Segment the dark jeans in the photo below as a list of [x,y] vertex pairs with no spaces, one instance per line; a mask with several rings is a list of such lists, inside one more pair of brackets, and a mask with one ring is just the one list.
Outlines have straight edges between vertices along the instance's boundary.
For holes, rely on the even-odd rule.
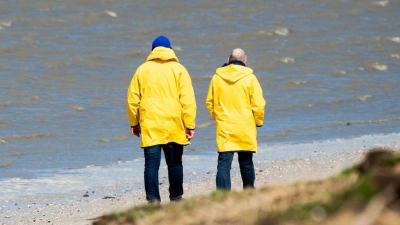
[[[235,152],[222,152],[224,153],[219,153],[217,170],[216,183],[217,189],[226,190],[231,191],[231,181],[230,174],[231,166]],[[240,167],[241,176],[243,183],[243,188],[254,188],[255,174],[253,160],[252,162],[253,153],[245,151],[238,151],[238,159]]]
[[144,147],[145,164],[144,175],[146,198],[149,201],[161,201],[159,189],[159,179],[158,175],[161,159],[161,148],[164,152],[166,163],[168,167],[169,189],[170,194],[169,196],[171,201],[176,200],[181,198],[183,194],[183,167],[182,162],[183,146],[175,143],[167,143],[169,144],[157,145],[148,147]]

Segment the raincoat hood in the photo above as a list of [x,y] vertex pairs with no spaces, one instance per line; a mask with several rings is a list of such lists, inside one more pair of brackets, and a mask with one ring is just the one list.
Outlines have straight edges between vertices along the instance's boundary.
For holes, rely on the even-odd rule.
[[173,50],[169,48],[161,47],[157,47],[152,50],[147,59],[147,61],[157,60],[156,59],[167,61],[168,60],[170,60],[175,61],[179,63],[179,61]]
[[229,82],[233,82],[234,83],[246,76],[253,74],[253,70],[250,68],[244,66],[233,64],[229,64],[229,65],[222,67],[218,68],[216,71],[216,75],[220,76],[223,79]]

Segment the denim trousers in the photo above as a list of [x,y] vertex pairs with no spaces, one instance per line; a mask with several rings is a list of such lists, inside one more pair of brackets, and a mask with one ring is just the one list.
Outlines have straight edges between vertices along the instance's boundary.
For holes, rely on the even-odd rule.
[[144,177],[146,196],[147,201],[151,202],[156,201],[161,202],[161,199],[159,189],[159,170],[161,159],[161,149],[163,150],[166,162],[168,168],[169,190],[169,197],[171,201],[178,199],[180,199],[183,194],[183,169],[182,160],[183,150],[183,146],[175,143],[166,144],[144,147],[145,166],[144,173]]
[[[222,152],[224,153],[219,153],[218,157],[218,161],[216,181],[216,185],[217,189],[231,191],[231,181],[230,174],[231,166],[235,152]],[[252,160],[253,156],[253,152],[245,151],[237,151],[240,170],[242,180],[243,184],[243,188],[254,188],[255,174],[253,161]]]

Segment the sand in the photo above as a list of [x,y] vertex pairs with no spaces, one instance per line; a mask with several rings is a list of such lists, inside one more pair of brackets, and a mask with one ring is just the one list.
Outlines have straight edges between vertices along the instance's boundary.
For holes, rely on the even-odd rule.
[[[324,179],[336,174],[345,168],[360,162],[365,154],[372,149],[377,147],[400,151],[400,134],[388,134],[367,136],[351,139],[279,146],[260,146],[259,152],[254,158],[256,170],[256,188],[267,186],[286,185],[296,182]],[[28,197],[14,204],[13,209],[0,213],[0,224],[22,224],[50,224],[65,225],[70,224],[79,225],[90,224],[101,215],[111,212],[123,210],[137,205],[146,203],[144,191],[130,191],[125,193],[119,193],[114,196],[98,196],[94,193],[86,193],[91,197],[77,196],[72,196],[58,194],[42,196]],[[188,198],[200,195],[207,195],[215,190],[215,171],[204,174],[193,174],[206,179],[193,181],[185,181],[184,186],[185,191],[184,198]],[[238,164],[234,162],[232,168],[232,186],[234,191],[242,190],[241,178],[238,174]],[[298,151],[290,157],[271,159],[267,156],[274,151]],[[168,185],[163,183],[160,187],[163,204],[168,204]],[[62,199],[68,199],[64,204]]]

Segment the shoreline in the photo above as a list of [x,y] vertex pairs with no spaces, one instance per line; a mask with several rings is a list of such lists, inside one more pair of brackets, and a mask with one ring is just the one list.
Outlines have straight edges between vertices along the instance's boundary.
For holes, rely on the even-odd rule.
[[[287,185],[291,183],[325,179],[338,173],[345,168],[358,163],[369,150],[379,147],[384,148],[390,148],[395,151],[400,151],[400,134],[387,134],[366,136],[352,139],[342,139],[334,141],[329,141],[281,146],[260,146],[259,151],[254,159],[256,175],[256,188],[271,186]],[[57,194],[24,197],[15,202],[7,202],[9,209],[3,208],[0,212],[0,224],[61,224],[75,224],[79,225],[90,224],[97,218],[107,213],[124,210],[147,202],[145,200],[144,187],[139,190],[127,191],[110,196],[105,196],[100,193],[86,193],[91,197],[76,196]],[[189,174],[185,173],[185,180],[184,187],[185,191],[184,198],[188,198],[200,195],[207,195],[215,190],[215,168],[212,173],[208,172],[209,167],[199,171],[195,170]],[[232,167],[232,191],[242,191],[236,155]],[[290,154],[285,158],[270,159],[273,151],[294,151],[298,154]],[[168,187],[167,182],[160,185],[161,196],[164,204],[168,203]],[[161,165],[160,172],[160,182],[162,182],[163,173],[166,169]],[[204,177],[199,180],[191,181],[191,177]],[[204,164],[198,158],[198,164]]]

